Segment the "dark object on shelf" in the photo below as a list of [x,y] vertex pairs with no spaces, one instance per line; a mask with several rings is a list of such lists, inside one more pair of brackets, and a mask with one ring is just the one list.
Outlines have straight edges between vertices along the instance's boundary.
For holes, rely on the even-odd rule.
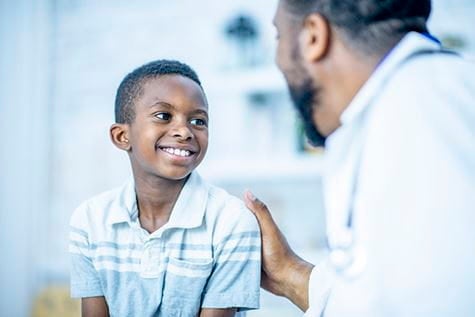
[[239,41],[242,42],[256,40],[258,35],[257,27],[252,17],[244,15],[240,15],[235,18],[231,20],[226,30],[227,35],[231,38],[235,38]]
[[257,65],[258,51],[259,32],[257,24],[254,18],[245,14],[241,14],[230,20],[225,29],[225,34],[236,46],[236,50],[235,54],[237,61],[236,61],[239,66],[247,67]]
[[467,45],[466,41],[463,37],[462,35],[456,34],[445,34],[440,37],[443,46],[446,48],[454,50],[463,50]]

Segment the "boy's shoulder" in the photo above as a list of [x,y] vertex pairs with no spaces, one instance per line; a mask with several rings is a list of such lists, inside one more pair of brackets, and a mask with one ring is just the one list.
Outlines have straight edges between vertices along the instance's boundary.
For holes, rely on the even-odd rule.
[[206,213],[205,217],[208,224],[213,224],[216,229],[223,229],[221,230],[217,230],[225,234],[231,232],[248,232],[259,231],[259,227],[254,215],[247,208],[242,200],[230,194],[223,189],[209,184],[208,200]]
[[105,191],[90,198],[81,203],[74,211],[71,217],[70,225],[74,227],[81,227],[93,224],[104,224],[108,221],[112,211],[116,212],[121,209],[127,208],[130,183],[129,181],[121,186]]
[[208,198],[208,206],[207,211],[217,216],[219,215],[228,216],[232,217],[233,215],[240,216],[244,216],[244,218],[246,214],[252,215],[245,205],[243,201],[235,196],[229,193],[224,189],[213,185],[209,185]]

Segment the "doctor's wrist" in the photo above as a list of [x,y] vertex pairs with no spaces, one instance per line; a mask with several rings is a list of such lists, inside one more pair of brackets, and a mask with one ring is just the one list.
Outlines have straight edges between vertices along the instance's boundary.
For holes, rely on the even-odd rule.
[[304,312],[309,308],[308,300],[309,282],[311,273],[314,267],[314,265],[306,261],[295,255],[288,265],[285,273],[284,278],[281,282],[283,295],[287,298],[297,306]]

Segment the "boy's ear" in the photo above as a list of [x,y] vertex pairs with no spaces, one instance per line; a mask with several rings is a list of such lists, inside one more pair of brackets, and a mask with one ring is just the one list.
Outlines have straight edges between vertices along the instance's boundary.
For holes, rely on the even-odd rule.
[[128,124],[124,124],[114,123],[110,128],[110,137],[114,145],[118,148],[123,150],[128,151],[132,148],[129,142],[129,126]]
[[305,19],[304,24],[300,33],[299,40],[299,44],[301,52],[301,55],[309,64],[320,60],[325,56],[329,48],[330,32],[331,30],[328,22],[321,14],[315,13],[308,15]]

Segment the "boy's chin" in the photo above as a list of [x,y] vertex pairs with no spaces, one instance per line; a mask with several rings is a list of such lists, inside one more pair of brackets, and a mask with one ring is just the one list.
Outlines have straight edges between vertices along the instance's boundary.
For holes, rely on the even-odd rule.
[[162,178],[167,179],[171,181],[180,181],[186,179],[193,171],[194,170],[190,170],[186,171],[175,171],[158,175],[156,175]]

